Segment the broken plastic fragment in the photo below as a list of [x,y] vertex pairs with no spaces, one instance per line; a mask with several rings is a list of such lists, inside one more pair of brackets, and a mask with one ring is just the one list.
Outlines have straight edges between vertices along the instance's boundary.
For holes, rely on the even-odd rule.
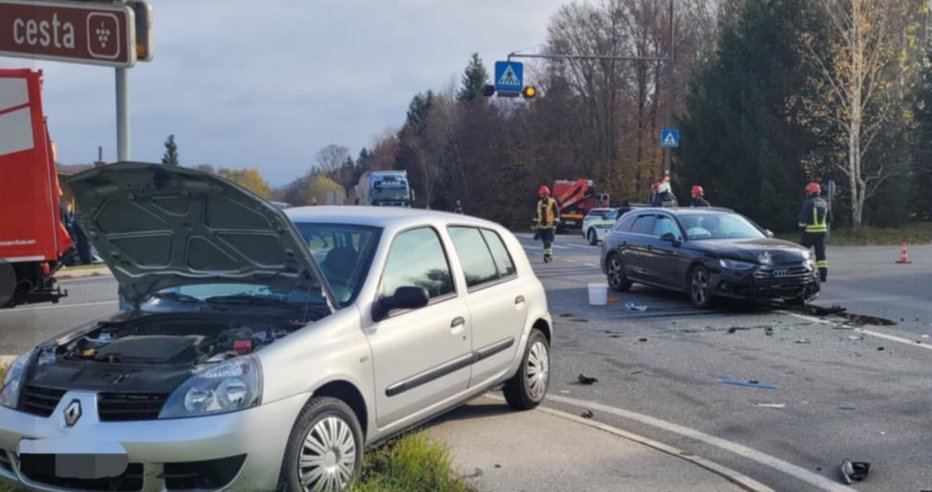
[[643,312],[647,311],[648,307],[647,305],[641,305],[637,304],[632,301],[628,301],[624,303],[625,310],[634,311],[638,311]]
[[590,377],[586,376],[583,374],[579,374],[578,379],[579,383],[585,385],[590,385],[595,383],[598,382],[598,379],[594,377]]
[[844,481],[849,485],[856,481],[862,481],[870,474],[871,464],[867,462],[853,462],[845,458],[841,466],[841,471]]
[[588,419],[591,419],[594,415],[594,413],[590,410],[585,410],[581,415],[581,417]]
[[739,386],[775,390],[777,385],[765,383],[761,383],[756,380],[749,380],[745,381],[739,380],[735,380],[727,377],[725,378],[720,378],[717,382],[724,384]]

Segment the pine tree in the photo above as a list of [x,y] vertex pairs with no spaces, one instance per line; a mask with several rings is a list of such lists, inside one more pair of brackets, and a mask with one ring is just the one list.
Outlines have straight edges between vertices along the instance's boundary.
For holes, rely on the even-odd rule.
[[473,53],[462,77],[462,86],[457,95],[458,102],[468,102],[482,96],[483,87],[488,84],[489,76],[478,53]]
[[164,144],[165,150],[162,160],[162,165],[175,166],[179,166],[180,164],[179,156],[174,136],[173,134],[168,136]]
[[688,185],[703,185],[712,204],[732,208],[773,229],[790,230],[794,229],[806,179],[802,159],[815,144],[812,135],[796,122],[798,110],[787,104],[793,94],[798,94],[805,86],[801,58],[794,44],[799,27],[809,21],[805,0],[776,0],[765,2],[747,2],[740,6],[736,16],[723,19],[717,49],[697,71],[690,85],[687,97],[687,115],[682,123],[681,167],[673,169]]

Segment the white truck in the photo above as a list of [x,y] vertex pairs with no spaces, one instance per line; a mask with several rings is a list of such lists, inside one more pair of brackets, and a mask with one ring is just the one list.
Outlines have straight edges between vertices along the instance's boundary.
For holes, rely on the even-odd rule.
[[377,171],[368,171],[362,175],[355,190],[359,205],[380,206],[391,206],[410,207],[414,199],[414,193],[409,184],[407,172],[403,170],[379,170]]

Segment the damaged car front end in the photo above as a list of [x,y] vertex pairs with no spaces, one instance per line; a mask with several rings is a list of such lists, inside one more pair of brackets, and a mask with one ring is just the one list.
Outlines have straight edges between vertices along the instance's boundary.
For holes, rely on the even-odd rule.
[[122,163],[82,172],[69,180],[79,206],[80,223],[119,282],[119,294],[126,311],[70,331],[21,355],[7,371],[0,394],[0,476],[34,490],[172,490],[239,488],[266,489],[277,484],[285,442],[280,439],[260,439],[264,435],[288,435],[295,418],[307,400],[309,392],[267,394],[264,352],[282,339],[333,315],[332,293],[302,239],[281,211],[230,183],[197,171],[134,163]]

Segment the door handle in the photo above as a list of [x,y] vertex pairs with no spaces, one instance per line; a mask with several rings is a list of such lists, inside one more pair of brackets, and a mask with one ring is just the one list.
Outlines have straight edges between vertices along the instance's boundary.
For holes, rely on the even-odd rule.
[[524,302],[526,301],[524,296],[522,295],[520,295],[515,298],[515,305],[518,305],[526,303]]
[[463,317],[456,317],[451,321],[450,330],[451,335],[457,336],[462,335],[464,341],[467,338],[465,332],[465,328],[466,322]]

